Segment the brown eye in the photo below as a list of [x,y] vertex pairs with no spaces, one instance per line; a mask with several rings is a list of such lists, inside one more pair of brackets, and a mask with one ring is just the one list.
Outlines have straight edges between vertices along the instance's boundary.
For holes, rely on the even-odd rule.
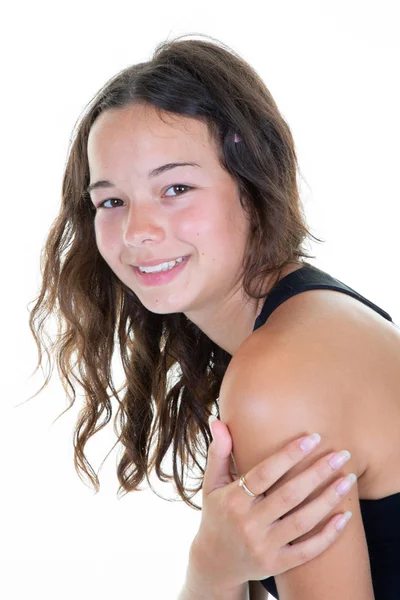
[[[176,189],[181,188],[179,189],[185,188],[187,190],[193,189],[189,186],[180,184],[176,184],[172,186],[170,186],[167,190],[167,191],[171,189]],[[181,195],[181,193],[177,194],[174,195]],[[169,197],[171,197],[170,195]],[[173,195],[172,197],[174,197]]]
[[121,200],[114,198],[110,198],[112,199],[108,199],[99,204],[97,208],[113,208],[116,206],[110,206],[106,207],[105,204],[108,202],[122,202]]

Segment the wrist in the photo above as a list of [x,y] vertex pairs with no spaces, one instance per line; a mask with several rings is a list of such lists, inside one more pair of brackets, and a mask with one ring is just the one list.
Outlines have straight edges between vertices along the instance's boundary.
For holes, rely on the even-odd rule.
[[216,577],[215,573],[210,573],[199,556],[198,551],[194,545],[191,546],[189,557],[189,561],[186,574],[186,579],[184,589],[185,594],[179,600],[249,600],[249,592],[248,581],[234,586],[224,583]]
[[178,600],[249,600],[249,590],[248,583],[242,584],[236,588],[219,590],[207,588],[204,586],[199,586],[188,579],[187,579],[179,597]]

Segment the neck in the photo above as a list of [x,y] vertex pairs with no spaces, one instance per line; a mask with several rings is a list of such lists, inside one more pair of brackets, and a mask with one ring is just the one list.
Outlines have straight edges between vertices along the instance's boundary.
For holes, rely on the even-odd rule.
[[233,356],[244,341],[252,334],[256,320],[261,313],[266,298],[271,289],[284,277],[303,266],[300,262],[288,264],[279,274],[275,272],[267,277],[264,282],[263,289],[265,293],[261,299],[245,299],[242,287],[230,295],[225,295],[219,306],[214,306],[196,311],[185,313],[188,318],[194,323],[213,341],[220,347]]

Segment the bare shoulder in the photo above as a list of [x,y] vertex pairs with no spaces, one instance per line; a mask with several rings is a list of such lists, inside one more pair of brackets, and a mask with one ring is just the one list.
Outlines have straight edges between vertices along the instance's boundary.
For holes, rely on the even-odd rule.
[[363,400],[376,368],[376,359],[371,354],[370,328],[365,325],[363,312],[358,312],[360,302],[350,297],[351,305],[343,298],[344,294],[327,290],[312,290],[293,297],[277,308],[265,324],[246,339],[232,358],[222,383],[220,397],[220,411],[222,418],[230,421],[243,411],[251,414],[254,430],[259,422],[269,423],[272,430],[278,425],[281,432],[297,423],[300,427],[313,414],[321,421],[327,435],[335,428],[347,438],[346,423],[355,446],[359,446],[357,434],[365,428],[365,423],[361,423],[361,416],[365,416],[363,409]]
[[[364,383],[369,369],[358,359],[354,350],[354,331],[349,331],[350,318],[345,311],[327,307],[328,300],[314,294],[314,300],[305,302],[300,298],[313,292],[308,292],[289,299],[293,309],[280,317],[274,317],[245,340],[233,357],[226,372],[220,391],[220,416],[229,428],[237,449],[247,446],[246,439],[268,440],[268,448],[260,443],[260,455],[253,457],[256,463],[263,458],[261,453],[267,449],[272,453],[295,437],[316,431],[325,437],[329,450],[333,450],[343,443],[345,448],[355,451],[359,445],[357,440],[358,428],[362,427],[359,416]],[[358,464],[356,474],[360,475],[365,467],[353,456]],[[243,472],[248,465],[238,464],[239,471]]]
[[[270,316],[266,323],[245,340],[233,357],[226,373],[227,379],[233,374],[247,376],[252,363],[257,369],[269,363],[272,369],[286,357],[305,368],[312,366],[311,358],[318,358],[318,363],[327,363],[334,374],[336,368],[340,368],[342,377],[348,377],[349,382],[357,380],[358,389],[365,383],[366,389],[370,389],[370,379],[375,376],[379,377],[384,370],[386,376],[390,368],[394,374],[400,371],[400,330],[373,310],[356,299],[343,293],[330,290],[310,290],[293,297],[281,304]],[[298,378],[299,373],[294,369],[285,376]],[[357,363],[357,378],[352,370]],[[367,373],[367,381],[363,377],[363,368]],[[314,377],[319,376],[314,371]]]
[[[225,375],[220,396],[220,414],[227,424],[236,422],[235,413],[240,414],[244,411],[252,416],[252,435],[260,424],[260,434],[274,439],[276,428],[288,435],[293,427],[299,435],[311,425],[313,416],[317,418],[315,423],[330,440],[335,439],[335,449],[339,443],[351,444],[351,450],[357,463],[357,475],[365,474],[359,483],[362,497],[380,497],[396,490],[400,482],[394,480],[393,473],[382,473],[382,464],[393,463],[394,443],[400,462],[400,444],[397,431],[400,417],[400,331],[390,322],[361,302],[345,294],[329,290],[312,290],[293,297],[278,307],[263,326],[249,336],[234,355]],[[370,431],[374,431],[374,446],[370,444]]]

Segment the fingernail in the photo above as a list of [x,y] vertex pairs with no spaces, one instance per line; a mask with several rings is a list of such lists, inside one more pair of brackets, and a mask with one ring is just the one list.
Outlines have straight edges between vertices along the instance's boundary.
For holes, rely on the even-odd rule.
[[336,529],[339,531],[343,530],[344,528],[347,524],[352,516],[352,512],[350,511],[348,511],[343,514],[343,515],[335,524]]
[[311,451],[313,449],[319,444],[321,440],[321,436],[317,433],[313,433],[313,434],[302,439],[300,443],[300,447],[303,451],[307,453]]
[[336,488],[337,492],[341,495],[345,495],[351,488],[355,482],[357,478],[355,474],[351,473],[353,474],[350,474],[343,480],[338,484]]
[[343,465],[350,459],[351,455],[349,451],[345,450],[335,454],[328,462],[333,469],[337,469],[341,467]]

